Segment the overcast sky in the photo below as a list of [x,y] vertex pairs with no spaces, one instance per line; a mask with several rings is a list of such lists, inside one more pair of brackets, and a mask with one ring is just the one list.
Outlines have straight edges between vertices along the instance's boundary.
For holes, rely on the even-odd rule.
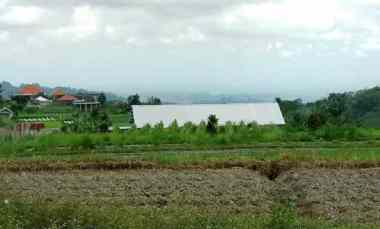
[[246,93],[270,93],[279,95],[320,96],[332,91],[353,90],[380,84],[379,64],[380,58],[380,0],[374,0],[92,0],[0,0],[0,80],[6,80],[16,84],[34,82],[50,86],[68,86],[111,91],[122,94],[134,92],[175,92]]

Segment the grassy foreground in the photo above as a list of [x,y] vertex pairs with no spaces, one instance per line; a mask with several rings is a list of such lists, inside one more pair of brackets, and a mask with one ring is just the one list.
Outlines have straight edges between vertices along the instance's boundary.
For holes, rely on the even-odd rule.
[[247,214],[224,214],[222,209],[213,211],[206,211],[198,209],[150,208],[134,208],[114,206],[92,206],[80,205],[72,203],[42,203],[36,202],[32,203],[16,202],[8,200],[3,200],[0,204],[0,228],[5,229],[44,228],[48,229],[63,228],[71,229],[82,228],[96,228],[100,229],[117,228],[146,229],[175,229],[179,228],[188,229],[202,228],[213,229],[222,229],[226,228],[235,229],[262,229],[286,229],[301,228],[310,229],[323,228],[327,229],[332,228],[342,229],[355,228],[378,228],[378,225],[352,224],[347,224],[343,222],[338,222],[332,223],[318,219],[301,218],[297,214],[291,207],[281,206],[275,207],[270,215],[255,216]]

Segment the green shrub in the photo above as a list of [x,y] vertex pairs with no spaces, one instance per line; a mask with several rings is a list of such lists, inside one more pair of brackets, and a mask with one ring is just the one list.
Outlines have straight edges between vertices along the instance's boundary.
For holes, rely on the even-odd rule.
[[269,221],[266,226],[266,228],[271,229],[291,229],[300,228],[300,223],[297,218],[297,215],[293,207],[289,206],[285,206],[279,205],[274,208],[272,212],[271,217]]
[[95,148],[95,144],[92,139],[89,135],[85,135],[81,137],[79,144],[80,148],[85,149],[93,149]]

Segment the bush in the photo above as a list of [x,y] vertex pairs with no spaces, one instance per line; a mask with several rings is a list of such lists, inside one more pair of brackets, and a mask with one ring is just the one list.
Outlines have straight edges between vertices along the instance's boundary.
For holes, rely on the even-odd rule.
[[94,149],[95,147],[95,145],[91,137],[87,135],[83,136],[82,137],[80,140],[79,145],[82,149]]
[[271,229],[289,229],[300,228],[300,224],[297,218],[297,215],[293,207],[289,206],[284,206],[280,205],[275,207],[272,212],[271,217],[267,225],[266,224],[266,228]]

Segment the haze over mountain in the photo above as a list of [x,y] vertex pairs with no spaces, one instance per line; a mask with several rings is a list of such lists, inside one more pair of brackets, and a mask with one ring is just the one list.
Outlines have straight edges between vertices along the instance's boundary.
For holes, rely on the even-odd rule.
[[[185,104],[189,104],[193,103],[196,104],[219,103],[241,103],[264,102],[273,102],[277,96],[273,94],[246,94],[242,93],[228,94],[223,94],[202,92],[196,93],[174,93],[176,92],[168,93],[157,92],[155,93],[150,93],[140,94],[141,98],[145,100],[152,96],[158,97],[165,103]],[[103,92],[102,90],[92,91],[88,90],[69,87],[49,87],[41,85],[34,83],[42,87],[42,88],[47,95],[51,94],[55,88],[60,88],[64,90],[67,94],[75,94],[79,92]],[[12,85],[10,82],[5,81],[1,82],[3,90],[3,98],[9,98],[17,94],[18,90],[25,84],[18,85],[20,86]],[[111,92],[105,92],[106,96],[109,101],[113,101],[117,100],[121,101],[125,101],[128,95],[124,96],[119,95]],[[317,98],[308,97],[304,96],[304,101],[311,101]],[[282,98],[286,98],[295,99],[295,98],[284,95],[283,94]]]

